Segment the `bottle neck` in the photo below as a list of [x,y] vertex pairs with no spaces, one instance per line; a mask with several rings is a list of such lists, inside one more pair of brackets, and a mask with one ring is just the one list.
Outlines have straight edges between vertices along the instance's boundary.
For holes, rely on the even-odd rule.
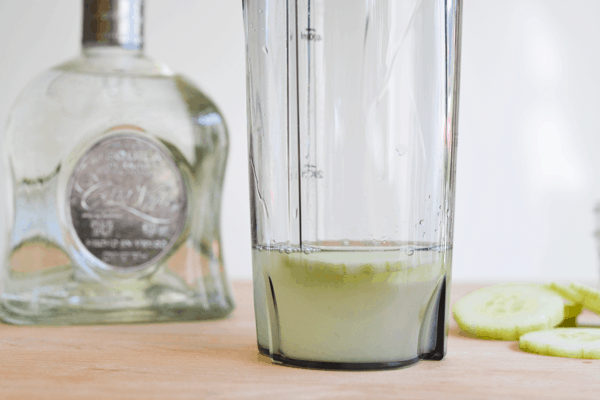
[[84,6],[82,44],[84,51],[96,48],[104,48],[109,47],[118,48],[140,52],[143,48],[143,0],[83,0]]

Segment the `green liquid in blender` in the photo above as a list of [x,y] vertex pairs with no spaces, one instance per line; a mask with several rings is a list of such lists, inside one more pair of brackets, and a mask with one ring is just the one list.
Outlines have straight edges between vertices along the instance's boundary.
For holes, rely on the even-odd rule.
[[253,249],[255,291],[255,305],[258,341],[262,348],[290,359],[324,362],[347,363],[380,363],[413,360],[435,347],[437,307],[439,298],[439,288],[447,273],[446,262],[450,257],[449,251],[429,250],[409,252],[402,250],[367,250],[363,248],[356,250],[325,250],[308,253],[298,252],[287,253],[277,250]]

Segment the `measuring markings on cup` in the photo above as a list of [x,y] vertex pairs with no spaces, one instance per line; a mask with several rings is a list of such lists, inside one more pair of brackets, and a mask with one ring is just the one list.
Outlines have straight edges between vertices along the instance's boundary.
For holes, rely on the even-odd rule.
[[301,174],[302,178],[309,179],[309,178],[322,179],[323,177],[323,171],[318,169],[316,165],[306,164],[303,168]]
[[322,36],[317,33],[315,29],[311,28],[307,28],[306,31],[301,33],[301,39],[311,41],[320,41],[322,40]]

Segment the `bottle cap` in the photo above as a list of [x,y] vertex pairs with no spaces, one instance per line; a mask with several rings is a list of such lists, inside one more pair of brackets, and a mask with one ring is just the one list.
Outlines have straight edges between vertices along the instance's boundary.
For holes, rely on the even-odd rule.
[[83,32],[82,39],[82,43],[83,47],[103,46],[119,46],[124,48],[133,50],[142,49],[143,45],[143,0],[84,0]]

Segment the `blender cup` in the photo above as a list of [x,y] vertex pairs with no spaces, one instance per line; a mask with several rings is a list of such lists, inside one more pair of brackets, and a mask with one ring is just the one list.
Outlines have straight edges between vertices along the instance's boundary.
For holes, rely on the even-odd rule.
[[250,190],[252,229],[254,297],[259,351],[277,362],[306,367],[342,369],[373,369],[405,366],[423,359],[441,360],[446,352],[454,209],[461,0],[243,0],[246,39]]

